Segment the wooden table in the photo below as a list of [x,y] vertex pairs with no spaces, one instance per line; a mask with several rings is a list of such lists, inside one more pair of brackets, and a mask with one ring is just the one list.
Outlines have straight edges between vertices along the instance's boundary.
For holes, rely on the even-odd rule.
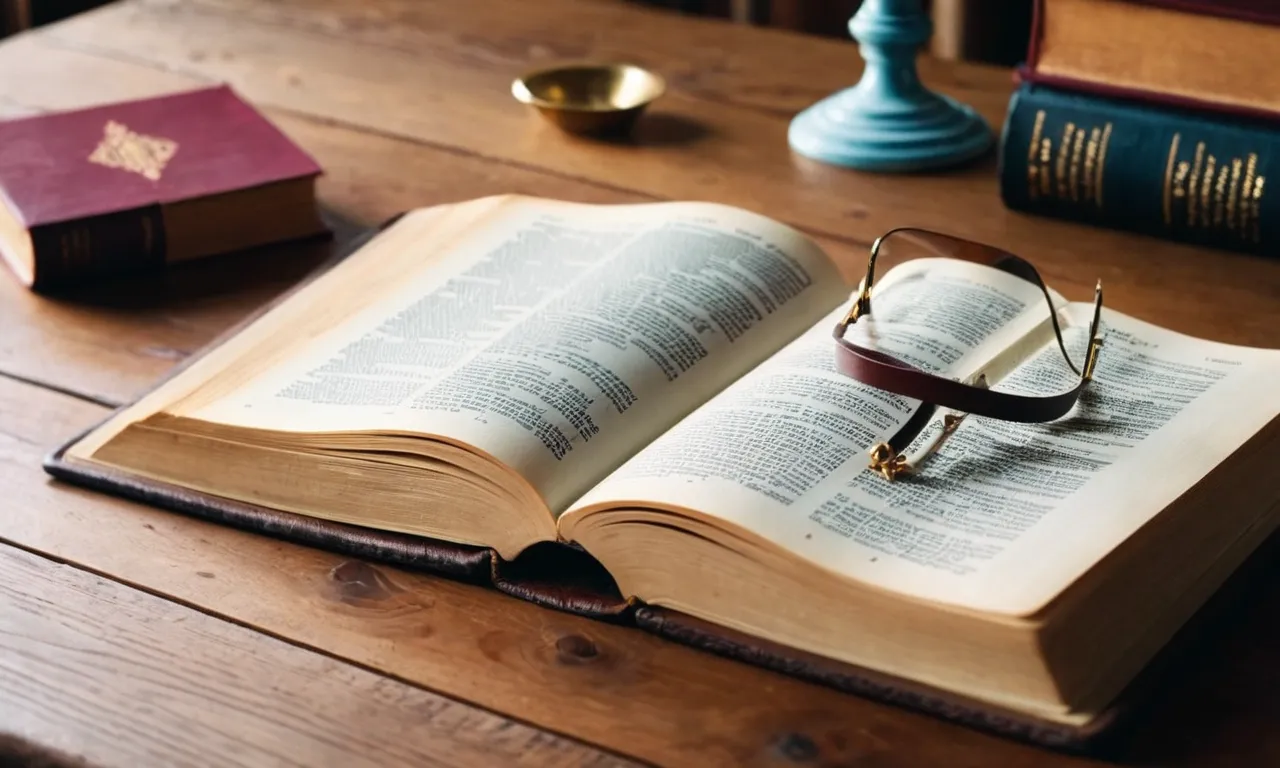
[[[75,490],[46,479],[39,462],[45,451],[143,390],[165,370],[298,278],[325,256],[328,247],[312,245],[230,257],[88,299],[44,299],[0,278],[0,642],[0,728],[111,765],[419,765],[450,764],[611,765],[635,760],[665,764],[1066,766],[1088,764],[724,660],[626,629],[552,612],[471,586],[362,563]],[[934,227],[998,244],[1030,257],[1071,299],[1089,298],[1094,279],[1104,279],[1109,306],[1161,324],[1231,342],[1280,347],[1280,264],[1011,214],[998,201],[993,159],[940,175],[881,177],[832,169],[790,155],[784,138],[788,120],[797,110],[857,77],[859,63],[852,45],[590,1],[410,0],[133,0],[0,44],[0,115],[69,108],[229,81],[327,168],[319,194],[340,239],[406,208],[512,191],[587,201],[710,199],[753,208],[799,226],[855,270],[872,238],[895,224]],[[1122,755],[1124,762],[1167,765],[1280,765],[1280,577],[1266,572],[1253,585],[1246,608],[1209,646],[1202,664],[1171,688]],[[509,98],[509,78],[539,61],[629,57],[662,70],[672,87],[630,143],[602,144],[565,138]],[[928,83],[972,104],[998,127],[1012,86],[1008,71],[922,62]],[[566,637],[586,638],[597,651],[586,660],[560,652]]]

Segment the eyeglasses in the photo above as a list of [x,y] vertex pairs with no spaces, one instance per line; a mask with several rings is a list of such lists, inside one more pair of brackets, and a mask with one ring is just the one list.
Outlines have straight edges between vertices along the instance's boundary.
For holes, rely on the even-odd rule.
[[[865,384],[922,402],[922,406],[895,435],[870,449],[870,467],[891,481],[901,474],[912,472],[956,430],[965,417],[971,414],[1023,423],[1048,422],[1069,413],[1092,378],[1102,340],[1098,337],[1102,304],[1102,286],[1098,282],[1084,363],[1078,367],[1070,358],[1050,293],[1033,265],[1019,257],[995,247],[929,231],[911,228],[894,229],[877,239],[871,247],[867,271],[851,308],[834,329],[837,371]],[[933,374],[884,352],[859,345],[845,338],[849,328],[872,313],[872,299],[877,255],[892,253],[892,258],[945,257],[993,267],[1037,286],[1045,298],[1057,344],[1069,368],[1080,377],[1075,387],[1058,395],[1036,396],[992,391],[981,373],[964,382]],[[910,457],[903,453],[933,423],[934,431]],[[940,421],[935,418],[940,408],[950,409]]]

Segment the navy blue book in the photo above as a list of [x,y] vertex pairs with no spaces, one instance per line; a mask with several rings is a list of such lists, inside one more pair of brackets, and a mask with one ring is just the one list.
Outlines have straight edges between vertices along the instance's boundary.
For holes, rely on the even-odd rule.
[[1024,83],[1013,96],[1001,139],[999,174],[1002,199],[1009,208],[1035,214],[1145,233],[1177,241],[1265,254],[1275,253],[1280,242],[1280,204],[1268,184],[1280,154],[1280,125],[1133,103]]

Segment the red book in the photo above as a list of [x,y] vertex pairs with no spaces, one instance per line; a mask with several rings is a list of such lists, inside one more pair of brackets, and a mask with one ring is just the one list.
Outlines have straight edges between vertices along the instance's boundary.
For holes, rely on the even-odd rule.
[[1274,54],[1280,47],[1280,2],[1259,0],[1036,0],[1032,34],[1026,63],[1020,74],[1022,79],[1077,91],[1204,111],[1255,117],[1273,121],[1280,117],[1280,67],[1275,67]]
[[142,100],[0,122],[0,254],[25,283],[40,291],[105,277],[159,268],[172,263],[326,232],[316,209],[314,187],[321,168],[264,117],[225,86]]

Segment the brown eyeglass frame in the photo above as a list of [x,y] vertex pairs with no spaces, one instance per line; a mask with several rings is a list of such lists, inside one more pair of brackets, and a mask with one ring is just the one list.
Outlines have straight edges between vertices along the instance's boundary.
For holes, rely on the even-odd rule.
[[[1068,355],[1053,301],[1037,270],[1028,261],[998,248],[923,229],[898,227],[877,238],[870,249],[867,272],[850,309],[832,332],[836,343],[836,367],[841,373],[865,384],[922,402],[921,408],[895,436],[871,449],[872,467],[890,480],[914,468],[902,453],[930,423],[939,407],[957,412],[946,416],[939,436],[925,454],[933,452],[965,416],[970,414],[1027,424],[1051,421],[1069,413],[1092,378],[1102,341],[1098,336],[1103,298],[1101,282],[1097,284],[1093,316],[1084,365],[1077,368]],[[991,391],[981,375],[973,384],[945,378],[910,365],[882,352],[858,345],[844,338],[849,327],[872,313],[872,294],[877,256],[886,239],[907,233],[935,247],[939,255],[995,268],[1038,286],[1048,305],[1052,325],[1062,356],[1072,371],[1080,376],[1077,386],[1067,391],[1046,397]]]

